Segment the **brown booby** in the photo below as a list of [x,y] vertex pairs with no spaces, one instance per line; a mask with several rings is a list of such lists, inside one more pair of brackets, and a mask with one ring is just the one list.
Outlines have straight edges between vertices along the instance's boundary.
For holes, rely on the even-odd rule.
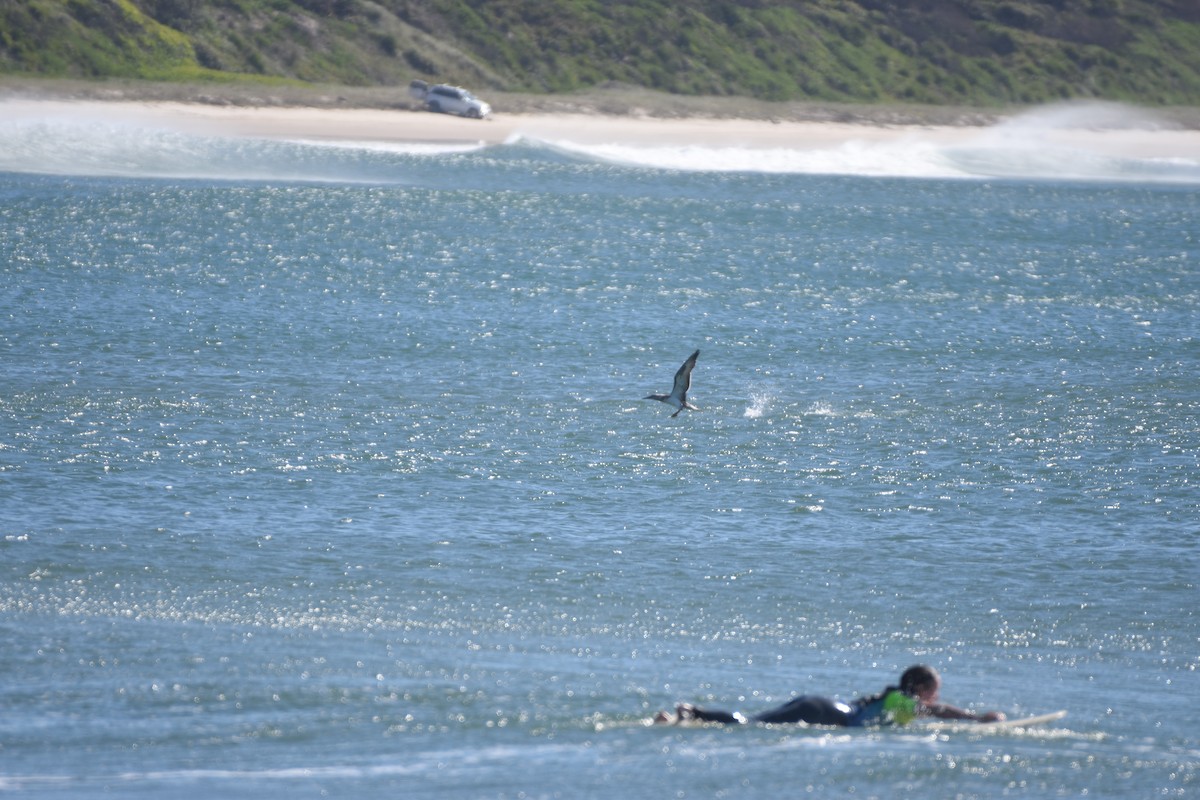
[[677,409],[672,418],[678,415],[684,409],[695,411],[699,409],[687,401],[687,393],[691,384],[691,374],[701,351],[697,350],[687,358],[675,374],[673,387],[671,393],[666,395],[652,394],[644,398],[657,400],[669,404]]

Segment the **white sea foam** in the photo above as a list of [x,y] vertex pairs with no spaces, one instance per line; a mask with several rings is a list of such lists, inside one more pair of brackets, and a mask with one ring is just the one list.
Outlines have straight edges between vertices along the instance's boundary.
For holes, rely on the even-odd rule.
[[899,142],[877,143],[862,141],[849,141],[831,149],[724,147],[689,145],[678,146],[664,145],[646,146],[619,144],[588,145],[559,140],[547,143],[558,149],[610,162],[634,166],[706,172],[746,172],[812,174],[840,174],[897,177],[959,177],[963,174],[945,161],[936,145],[917,139],[907,139]]
[[449,155],[476,152],[489,146],[485,142],[469,143],[408,142],[366,140],[295,139],[290,141],[298,145],[345,150],[373,152],[386,154],[430,156]]
[[871,131],[831,146],[759,147],[696,145],[636,145],[624,143],[585,144],[559,139],[545,143],[559,150],[609,162],[634,166],[704,172],[751,172],[793,174],[830,174],[874,177],[949,178],[1007,178],[1200,183],[1200,156],[1195,133],[1179,131],[1155,114],[1119,104],[1095,103],[1040,107],[987,128],[965,129],[949,139],[939,131],[915,129],[892,136]]
[[747,172],[905,178],[948,179],[1007,178],[1200,183],[1200,160],[1180,157],[1150,158],[1120,156],[1073,146],[1049,144],[1032,139],[1016,140],[996,140],[984,133],[977,140],[950,147],[914,136],[890,142],[850,141],[829,149],[806,149],[684,146],[584,145],[561,140],[549,143],[553,148],[617,164],[653,168],[705,172]]
[[[1154,115],[1112,103],[1040,108],[985,129],[956,131],[948,137],[945,130],[873,131],[833,144],[765,147],[701,144],[586,143],[567,139],[510,138],[499,150],[531,149],[542,154],[644,168],[701,172],[743,172],[941,179],[1026,179],[1200,183],[1200,154],[1195,133],[1175,130]],[[95,111],[59,109],[0,115],[0,171],[66,175],[357,182],[405,182],[407,173],[396,160],[454,158],[488,148],[484,142],[407,142],[325,138],[288,140],[221,135],[220,126],[210,121],[180,127],[135,114],[98,116]]]

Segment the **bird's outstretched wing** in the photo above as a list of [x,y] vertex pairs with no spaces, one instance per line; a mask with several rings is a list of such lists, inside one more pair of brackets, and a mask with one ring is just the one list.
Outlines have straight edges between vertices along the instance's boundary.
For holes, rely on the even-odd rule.
[[691,385],[691,375],[701,350],[698,349],[685,360],[675,375],[672,392],[672,396],[677,398],[682,403],[686,403],[686,395]]

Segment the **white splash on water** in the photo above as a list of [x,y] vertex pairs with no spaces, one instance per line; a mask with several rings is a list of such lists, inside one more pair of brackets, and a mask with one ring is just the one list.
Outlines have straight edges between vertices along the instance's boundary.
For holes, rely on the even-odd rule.
[[818,401],[813,404],[805,413],[806,415],[822,417],[835,417],[840,415],[829,403]]
[[772,392],[761,391],[751,393],[751,401],[743,413],[744,418],[755,419],[763,417],[770,408],[776,396]]

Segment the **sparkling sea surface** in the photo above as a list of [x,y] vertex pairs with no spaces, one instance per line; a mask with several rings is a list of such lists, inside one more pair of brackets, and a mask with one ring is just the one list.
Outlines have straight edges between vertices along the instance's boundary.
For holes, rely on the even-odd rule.
[[[615,153],[522,139],[489,148],[231,139],[85,120],[0,122],[0,796],[247,798],[1187,797],[1200,790],[1200,590],[1200,165],[997,149],[846,150],[747,167],[748,152]],[[945,701],[1017,717],[1067,709],[1064,720],[1030,730],[647,727],[642,720],[681,701],[753,713],[805,692],[848,698],[881,690],[913,662],[939,668]],[[698,347],[690,413],[648,400]]]

